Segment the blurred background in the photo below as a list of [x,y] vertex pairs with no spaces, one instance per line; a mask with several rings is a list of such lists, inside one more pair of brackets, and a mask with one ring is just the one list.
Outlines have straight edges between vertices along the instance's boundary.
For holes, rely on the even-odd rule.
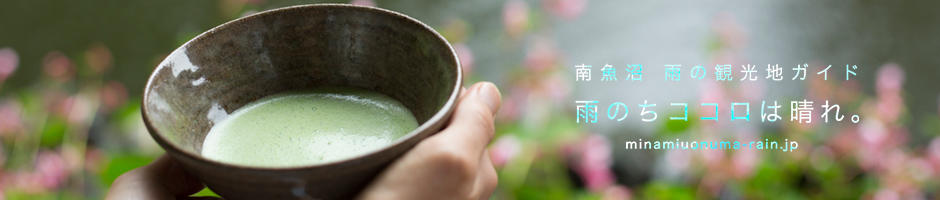
[[[501,181],[493,199],[938,199],[940,168],[940,78],[940,14],[937,1],[852,1],[824,2],[807,0],[684,1],[514,0],[502,1],[380,1],[359,0],[338,2],[382,7],[409,15],[435,28],[454,45],[468,78],[466,84],[478,81],[496,82],[503,94],[503,106],[497,118],[497,135],[490,148]],[[140,1],[136,0],[65,1],[61,0],[13,1],[0,1],[0,172],[0,199],[102,199],[112,181],[123,172],[147,164],[163,152],[147,134],[140,117],[141,90],[153,68],[172,50],[202,32],[227,21],[267,9],[318,2],[271,0]],[[780,101],[785,107],[779,111],[787,122],[787,101],[805,99],[838,103],[843,113],[861,115],[861,122],[824,123],[817,119],[811,124],[708,121],[697,120],[699,108],[690,105],[690,122],[666,121],[668,103],[741,102]],[[801,142],[796,152],[736,150],[679,151],[624,150],[623,142],[636,139],[729,140],[787,139]],[[711,72],[715,64],[732,64],[737,81],[739,65],[756,64],[761,76],[757,82],[723,83],[714,80],[666,82],[659,73],[664,64],[682,64],[684,71],[695,65],[704,65]],[[595,81],[604,63],[622,68],[629,64],[644,64],[646,78],[641,82],[575,82],[574,65],[595,65]],[[607,120],[601,112],[598,124],[576,124],[576,100],[598,100],[602,109],[615,100],[629,104],[630,116],[622,122]],[[834,78],[825,81],[814,73],[831,64],[837,76],[845,64],[858,65],[857,76],[847,81]],[[637,104],[645,100],[660,104],[660,119],[651,123],[640,122]],[[762,79],[765,64],[780,64],[784,69],[784,82],[769,82]],[[810,73],[805,81],[791,81],[791,67],[808,62]],[[215,195],[206,189],[197,195]]]

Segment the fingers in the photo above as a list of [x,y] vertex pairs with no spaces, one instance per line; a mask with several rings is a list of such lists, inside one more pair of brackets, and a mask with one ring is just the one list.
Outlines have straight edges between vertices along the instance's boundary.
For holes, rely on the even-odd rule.
[[439,133],[432,139],[443,140],[447,143],[455,145],[474,158],[478,158],[489,143],[494,133],[494,116],[500,105],[501,99],[500,94],[496,86],[488,82],[476,83],[468,89],[466,93],[460,100],[453,116],[447,128]]
[[498,178],[493,164],[491,160],[488,152],[484,152],[481,158],[479,167],[478,168],[479,172],[476,180],[474,192],[478,199],[488,199],[495,189],[498,184]]
[[123,174],[114,181],[108,193],[107,199],[172,199],[178,197],[184,197],[197,192],[204,187],[197,179],[187,174],[177,163],[165,155],[159,158],[151,164],[130,171]]
[[159,177],[160,182],[169,194],[176,196],[187,196],[196,193],[205,187],[203,185],[199,180],[185,172],[178,162],[174,161],[169,156],[164,155],[157,161],[149,167],[153,174]]
[[485,149],[494,134],[493,116],[500,105],[500,95],[498,89],[491,83],[483,82],[461,90],[461,97],[447,128],[421,142],[383,172],[361,195],[360,199],[479,199],[488,198],[496,186],[496,172]]

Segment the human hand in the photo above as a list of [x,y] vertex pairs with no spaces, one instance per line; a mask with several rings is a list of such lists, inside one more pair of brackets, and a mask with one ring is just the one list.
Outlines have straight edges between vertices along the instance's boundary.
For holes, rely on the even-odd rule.
[[488,199],[497,185],[497,175],[486,148],[494,134],[494,116],[500,105],[501,99],[498,89],[490,82],[478,83],[463,91],[449,125],[440,132],[427,138],[389,166],[361,195],[362,199]]
[[163,155],[152,163],[143,167],[138,168],[125,173],[120,176],[113,182],[107,195],[106,199],[110,200],[127,199],[152,200],[161,199],[214,199],[207,197],[188,197],[204,188],[204,186],[199,180],[185,172],[180,165],[173,160],[168,155]]
[[[484,82],[476,84],[461,92],[461,96],[449,125],[442,131],[425,139],[389,166],[361,195],[360,199],[487,199],[496,187],[497,183],[496,173],[486,148],[494,134],[494,115],[500,105],[500,95],[498,89],[491,83]],[[178,163],[165,155],[148,165],[123,174],[113,182],[106,199],[211,199],[211,197],[188,197],[205,187],[199,180],[185,172]]]

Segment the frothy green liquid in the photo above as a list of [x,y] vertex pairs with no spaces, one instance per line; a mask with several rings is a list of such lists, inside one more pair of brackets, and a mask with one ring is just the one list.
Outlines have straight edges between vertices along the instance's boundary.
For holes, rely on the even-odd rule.
[[202,147],[202,156],[222,162],[249,166],[270,167],[283,167],[300,166],[332,161],[356,156],[387,145],[413,130],[419,125],[410,111],[399,102],[392,98],[376,92],[350,88],[324,88],[308,92],[279,94],[264,98],[239,108],[226,118],[213,126],[206,137]]

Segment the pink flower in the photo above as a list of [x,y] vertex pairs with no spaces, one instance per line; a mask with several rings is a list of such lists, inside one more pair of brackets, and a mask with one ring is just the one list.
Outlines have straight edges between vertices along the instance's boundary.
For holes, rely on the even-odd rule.
[[47,54],[43,59],[43,70],[45,74],[49,76],[55,80],[63,82],[67,81],[71,79],[74,73],[73,65],[71,60],[59,51],[54,51]]
[[96,73],[100,74],[102,73],[112,66],[112,56],[111,52],[108,47],[100,43],[96,43],[84,52],[85,59],[89,67]]
[[905,73],[897,64],[893,63],[888,63],[880,67],[877,73],[876,78],[876,84],[877,92],[882,93],[889,93],[898,92],[902,89],[903,83],[905,79]]
[[89,120],[94,111],[92,103],[90,100],[80,95],[68,96],[60,96],[53,94],[53,98],[50,109],[55,114],[65,119],[71,124],[78,124],[83,123]]
[[13,101],[4,101],[0,106],[0,136],[9,133],[14,133],[19,132],[23,130],[22,109],[20,105]]
[[375,7],[375,2],[371,0],[352,0],[350,3],[350,4],[364,6]]
[[533,72],[541,72],[552,67],[557,65],[560,55],[559,51],[552,40],[541,37],[534,38],[534,40],[532,45],[527,49],[524,64],[527,68]]
[[528,26],[529,20],[529,9],[527,5],[524,1],[518,0],[510,0],[505,3],[503,10],[503,22],[504,28],[506,32],[510,37],[514,38],[518,38],[525,31]]
[[473,70],[475,61],[474,59],[474,55],[472,51],[468,46],[463,43],[456,43],[453,47],[458,57],[465,76],[469,75]]
[[936,137],[931,140],[931,141],[924,151],[926,151],[925,153],[928,161],[933,165],[935,173],[940,173],[940,137]]
[[541,90],[556,106],[563,106],[569,104],[566,104],[571,92],[571,87],[570,83],[566,82],[569,79],[564,79],[567,77],[562,77],[562,73],[555,72],[545,78],[541,82],[542,85]]
[[859,166],[867,170],[875,169],[884,163],[881,161],[884,157],[885,151],[888,144],[889,136],[888,130],[882,122],[877,120],[866,120],[861,122],[859,133],[859,138],[860,146],[865,148],[858,148],[856,153],[858,158]]
[[68,177],[67,163],[62,156],[56,153],[47,151],[43,151],[37,156],[35,170],[33,175],[40,185],[46,188],[56,188],[66,181]]
[[550,13],[567,20],[570,20],[578,17],[584,10],[587,4],[587,0],[543,0],[542,2],[545,10],[546,10]]
[[899,193],[895,190],[888,188],[880,188],[871,198],[871,199],[876,200],[896,200],[901,199]]
[[521,149],[521,145],[519,141],[515,136],[507,134],[497,139],[494,143],[489,149],[490,157],[494,165],[495,166],[500,167],[504,165],[508,162],[512,160],[520,153]]
[[[760,159],[759,151],[752,149],[741,149],[739,150],[735,150],[731,156],[731,175],[739,179],[747,179],[752,175],[754,170]],[[745,141],[758,141],[761,139],[757,137],[759,129],[753,127],[741,127],[735,137]]]
[[19,58],[17,53],[11,48],[0,48],[0,84],[5,80],[15,71],[18,66],[19,62]]
[[578,159],[575,165],[575,171],[580,174],[587,188],[593,191],[601,191],[615,182],[615,178],[612,172],[609,168],[612,161],[610,147],[605,137],[595,134],[589,134],[587,138],[580,142],[576,147],[575,153]]
[[903,98],[900,93],[902,89],[905,77],[904,72],[897,64],[890,63],[881,67],[877,72],[876,85],[876,91],[878,98],[877,108],[878,116],[888,122],[894,122],[899,118],[902,111],[905,106]]

